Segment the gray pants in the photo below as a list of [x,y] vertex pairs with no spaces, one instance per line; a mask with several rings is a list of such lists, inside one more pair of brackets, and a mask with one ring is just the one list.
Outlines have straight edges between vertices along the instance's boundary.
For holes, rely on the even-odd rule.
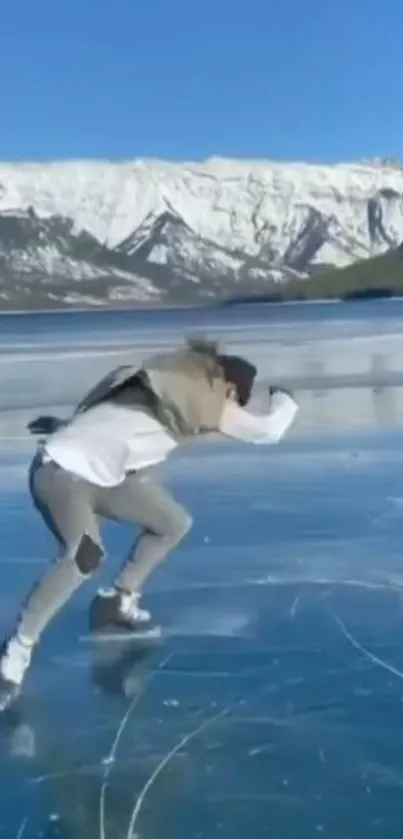
[[32,464],[30,475],[30,488],[33,501],[56,540],[62,552],[61,558],[55,562],[36,585],[28,597],[19,620],[18,629],[20,633],[35,642],[52,618],[70,598],[73,593],[92,573],[75,562],[78,547],[85,533],[103,549],[99,528],[99,519],[106,519],[135,524],[141,528],[141,532],[115,582],[116,587],[127,592],[139,592],[150,573],[183,538],[191,526],[191,520],[188,514],[167,492],[140,473],[128,475],[123,483],[113,488],[97,487],[61,469],[52,463],[42,464],[39,455]]

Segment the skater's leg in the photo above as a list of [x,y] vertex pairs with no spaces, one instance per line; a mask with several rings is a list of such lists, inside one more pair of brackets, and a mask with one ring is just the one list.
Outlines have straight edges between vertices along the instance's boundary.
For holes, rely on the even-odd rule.
[[19,634],[35,643],[49,622],[68,600],[76,589],[93,573],[98,569],[102,556],[102,550],[97,519],[94,509],[93,488],[85,482],[78,479],[50,463],[39,467],[32,477],[31,486],[32,495],[35,505],[58,542],[63,556],[50,567],[40,581],[35,584],[23,607],[18,626]]
[[128,593],[139,592],[149,575],[165,558],[170,551],[177,546],[191,528],[192,520],[186,510],[175,501],[169,493],[146,477],[132,474],[121,485],[101,494],[101,514],[106,517],[135,524],[141,527],[141,532],[115,582],[116,588]]
[[82,482],[52,464],[41,465],[37,457],[30,472],[30,489],[35,504],[64,553],[60,561],[54,564],[34,587],[23,606],[14,634],[5,642],[0,658],[0,674],[2,686],[0,700],[0,709],[4,709],[14,693],[21,685],[30,662],[34,645],[51,619],[62,607],[74,592],[99,566],[103,552],[101,547],[93,500],[93,491],[91,485]]
[[141,527],[141,532],[111,590],[99,592],[92,605],[90,619],[91,627],[95,630],[102,629],[108,625],[120,629],[136,631],[145,625],[151,629],[151,614],[139,606],[141,590],[150,573],[183,538],[191,526],[190,516],[165,490],[150,481],[136,475],[130,475],[119,487],[101,491],[98,497],[99,501],[98,513],[106,518],[134,524]]

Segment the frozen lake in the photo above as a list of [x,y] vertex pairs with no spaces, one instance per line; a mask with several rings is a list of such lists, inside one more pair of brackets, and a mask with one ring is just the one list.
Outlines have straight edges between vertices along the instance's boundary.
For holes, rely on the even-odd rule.
[[[0,631],[5,632],[23,596],[51,555],[51,543],[26,493],[26,471],[34,447],[23,426],[38,410],[67,410],[93,380],[120,361],[138,361],[146,351],[176,344],[184,333],[200,331],[223,339],[227,349],[241,351],[258,363],[261,388],[255,406],[263,410],[265,387],[271,381],[294,386],[302,408],[291,436],[279,446],[264,451],[230,444],[194,447],[174,457],[159,474],[195,517],[194,530],[151,581],[146,600],[172,631],[155,652],[141,656],[129,647],[96,649],[78,638],[86,629],[87,607],[99,579],[83,587],[45,636],[19,704],[0,720],[0,837],[34,839],[244,839],[245,835],[278,839],[401,839],[403,651],[401,642],[403,617],[403,305],[389,303],[274,307],[141,314],[119,313],[0,317],[0,580]],[[105,583],[133,537],[128,529],[112,525],[104,531],[110,558],[101,575]]]

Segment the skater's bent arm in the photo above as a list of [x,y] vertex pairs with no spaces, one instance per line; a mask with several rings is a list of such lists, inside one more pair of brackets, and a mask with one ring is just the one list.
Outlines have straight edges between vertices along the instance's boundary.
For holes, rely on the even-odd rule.
[[248,443],[261,444],[271,444],[278,443],[286,433],[293,422],[298,411],[298,406],[292,397],[280,390],[272,396],[271,403],[272,408],[269,414],[261,415],[255,415],[231,401],[226,404],[220,424],[220,433]]

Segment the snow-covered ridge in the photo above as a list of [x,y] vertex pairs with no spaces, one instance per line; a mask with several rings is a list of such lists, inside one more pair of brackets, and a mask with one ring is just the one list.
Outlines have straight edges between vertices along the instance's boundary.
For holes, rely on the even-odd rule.
[[[73,219],[77,228],[87,230],[101,242],[113,247],[132,234],[149,214],[157,215],[169,205],[199,235],[230,249],[239,249],[256,256],[268,242],[275,253],[281,255],[308,220],[311,209],[327,220],[332,228],[323,254],[318,254],[319,261],[344,264],[379,250],[381,243],[372,237],[368,217],[368,202],[376,200],[394,239],[403,238],[403,170],[391,163],[384,165],[378,162],[329,165],[212,159],[201,163],[174,163],[150,160],[115,163],[99,161],[74,161],[44,164],[34,163],[0,164],[0,211],[32,206],[39,215],[59,214]],[[394,200],[380,193],[395,192]],[[346,241],[338,242],[339,235]]]
[[403,166],[396,160],[380,160],[324,165],[212,158],[203,162],[178,163],[155,160],[138,160],[119,163],[104,161],[74,161],[43,163],[0,164],[0,281],[10,287],[17,282],[23,295],[29,281],[32,298],[39,283],[42,295],[70,294],[76,294],[81,280],[81,294],[103,293],[107,300],[116,298],[115,290],[126,299],[177,301],[259,290],[293,276],[303,276],[319,265],[342,266],[389,250],[403,242]]

